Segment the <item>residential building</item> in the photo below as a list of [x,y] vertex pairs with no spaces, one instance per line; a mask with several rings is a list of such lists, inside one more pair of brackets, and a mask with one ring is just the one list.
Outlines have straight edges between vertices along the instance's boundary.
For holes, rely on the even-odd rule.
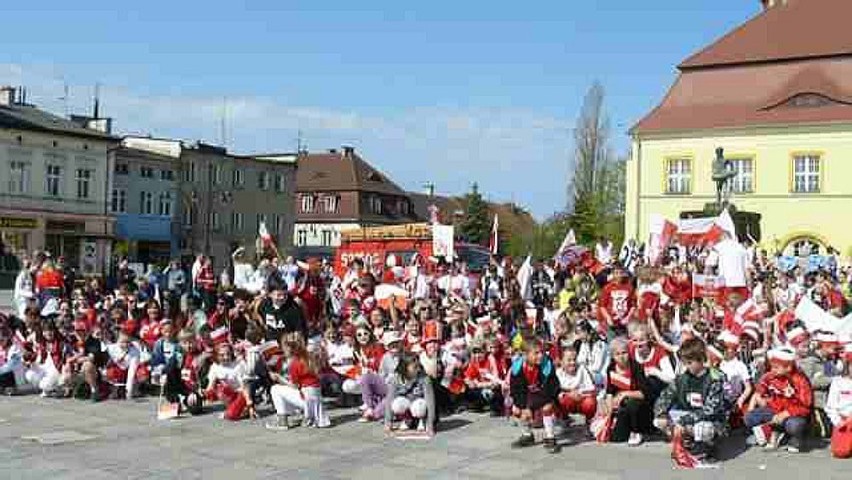
[[852,174],[852,164],[847,160],[852,154],[852,31],[845,20],[852,17],[852,2],[844,0],[765,0],[761,13],[679,64],[677,79],[660,104],[632,128],[632,153],[627,165],[625,235],[646,240],[652,213],[675,219],[684,211],[699,211],[715,199],[715,186],[711,179],[715,148],[722,147],[731,167],[739,173],[732,182],[732,202],[738,209],[761,213],[761,243],[768,249],[803,255],[832,246],[847,255],[852,247],[852,232],[840,218],[852,208],[852,185],[846,181]]
[[340,232],[347,229],[370,226],[410,223],[417,219],[406,192],[359,156],[352,147],[343,147],[340,151],[333,149],[325,153],[305,153],[299,154],[296,185],[296,197],[297,219],[293,235],[293,244],[301,250],[313,249],[318,253],[328,253],[340,244]]
[[[176,248],[185,258],[201,252],[212,257],[217,268],[226,266],[231,254],[238,246],[245,247],[249,256],[255,255],[255,246],[260,223],[264,222],[282,254],[290,247],[295,216],[294,211],[296,172],[296,154],[239,155],[228,152],[226,148],[198,142],[190,144],[175,140],[163,140],[135,137],[125,139],[124,144],[156,156],[177,159],[174,171],[174,207],[170,222],[161,217],[160,233],[169,222],[172,230],[171,248]],[[159,195],[165,195],[166,191],[157,191],[153,186],[140,192],[143,216],[149,199],[156,216],[163,217]],[[149,156],[136,169],[150,175],[144,168],[152,168],[156,171],[146,180],[166,188],[167,182],[163,182],[157,166],[150,163],[154,159]]]
[[164,263],[180,254],[181,225],[178,204],[180,193],[179,184],[181,143],[173,140],[144,139],[142,141],[162,147],[148,149],[134,148],[138,139],[126,136],[117,152],[113,172],[113,182],[109,199],[109,210],[116,219],[116,239],[125,243],[116,249],[135,261],[143,263]]
[[0,91],[0,240],[19,256],[37,250],[46,250],[57,256],[65,257],[66,262],[84,274],[96,274],[104,272],[110,257],[114,231],[114,221],[108,210],[109,172],[113,169],[114,150],[119,140],[110,135],[111,121],[107,119],[85,117],[62,118],[27,104],[21,91],[4,86]]

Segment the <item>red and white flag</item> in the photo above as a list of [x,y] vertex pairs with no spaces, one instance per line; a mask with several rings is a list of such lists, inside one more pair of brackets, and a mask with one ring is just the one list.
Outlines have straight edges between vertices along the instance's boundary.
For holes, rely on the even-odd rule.
[[272,237],[267,228],[265,222],[259,222],[258,230],[259,236],[261,240],[264,247],[268,247],[272,245],[273,241]]
[[490,237],[489,250],[492,255],[497,255],[499,247],[499,226],[498,215],[495,213]]

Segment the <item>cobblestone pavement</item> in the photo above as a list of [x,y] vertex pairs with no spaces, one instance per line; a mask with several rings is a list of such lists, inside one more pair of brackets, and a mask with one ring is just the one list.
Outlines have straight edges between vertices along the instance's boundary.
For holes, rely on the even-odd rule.
[[283,433],[264,430],[262,421],[230,423],[220,419],[216,413],[167,421],[156,421],[154,398],[127,402],[111,401],[96,405],[79,400],[53,400],[30,397],[0,397],[0,479],[31,479],[78,478],[87,480],[173,478],[236,479],[267,478],[412,479],[421,478],[540,479],[557,478],[606,479],[619,478],[642,479],[681,478],[817,479],[852,478],[852,461],[834,461],[824,447],[799,455],[753,449],[741,452],[742,438],[729,440],[723,453],[732,457],[715,470],[677,471],[672,469],[668,445],[655,441],[636,448],[614,445],[601,446],[568,438],[560,454],[548,454],[539,446],[517,451],[508,447],[518,432],[506,420],[471,414],[458,415],[444,420],[438,435],[432,441],[414,440],[405,441],[385,437],[380,426],[357,423],[354,410],[331,410],[335,427],[328,430],[297,428]]

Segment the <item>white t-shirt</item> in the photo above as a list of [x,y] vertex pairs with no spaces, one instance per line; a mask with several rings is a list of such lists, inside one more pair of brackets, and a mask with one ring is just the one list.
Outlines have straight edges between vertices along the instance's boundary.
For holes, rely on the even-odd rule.
[[731,239],[727,239],[717,244],[715,249],[719,256],[718,267],[718,272],[726,287],[746,287],[746,273],[749,265],[747,252],[745,248],[737,242]]
[[739,359],[735,359],[731,360],[723,360],[720,364],[719,368],[726,376],[732,391],[732,395],[737,398],[741,395],[745,388],[745,384],[751,381],[751,375],[747,366]]
[[556,373],[560,384],[561,390],[576,392],[582,394],[594,393],[595,389],[594,382],[588,369],[584,365],[579,365],[576,372],[573,376],[561,368],[557,369]]

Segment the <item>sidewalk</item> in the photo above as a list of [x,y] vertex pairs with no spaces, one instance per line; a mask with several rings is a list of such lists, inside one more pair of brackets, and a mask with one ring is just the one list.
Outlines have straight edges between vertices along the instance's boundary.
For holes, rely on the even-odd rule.
[[12,311],[12,302],[13,290],[0,290],[0,312],[4,313],[8,313]]

